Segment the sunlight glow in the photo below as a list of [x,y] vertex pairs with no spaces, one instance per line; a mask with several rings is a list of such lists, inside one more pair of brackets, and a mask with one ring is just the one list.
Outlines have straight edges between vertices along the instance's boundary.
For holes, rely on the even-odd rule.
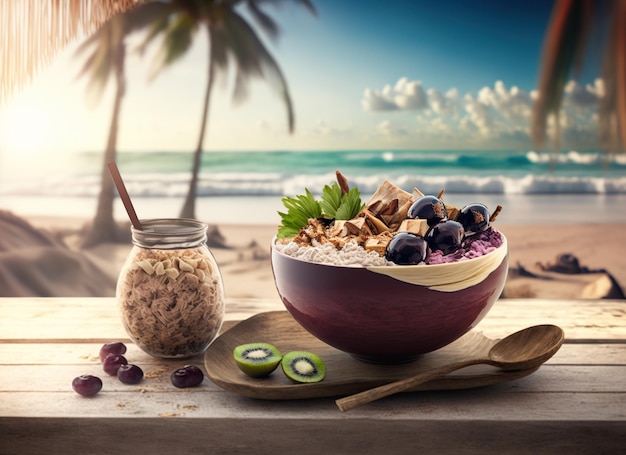
[[0,143],[3,149],[10,154],[22,157],[37,155],[41,153],[42,149],[45,145],[50,128],[50,123],[45,111],[40,107],[33,103],[25,102],[8,104],[0,109]]

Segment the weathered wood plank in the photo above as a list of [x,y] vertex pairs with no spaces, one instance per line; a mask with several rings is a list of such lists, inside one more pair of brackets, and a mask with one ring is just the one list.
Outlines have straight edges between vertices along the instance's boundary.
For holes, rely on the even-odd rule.
[[[341,414],[332,399],[269,401],[255,400],[224,391],[207,379],[198,389],[175,389],[168,376],[177,367],[191,362],[203,366],[202,356],[187,360],[164,361],[152,358],[128,342],[128,359],[144,368],[148,376],[140,385],[128,386],[103,373],[97,356],[101,343],[115,339],[128,340],[119,321],[114,299],[0,299],[0,453],[104,453],[128,451],[130,445],[134,453],[161,453],[166,446],[169,453],[292,453],[295,445],[299,454],[337,453],[404,454],[441,452],[466,453],[621,453],[626,434],[626,303],[619,301],[500,300],[477,329],[492,337],[499,337],[529,325],[554,322],[565,329],[567,342],[553,358],[535,373],[520,380],[477,389],[399,394]],[[227,302],[227,324],[259,312],[283,309],[279,300],[238,299]],[[71,378],[82,373],[99,374],[105,386],[95,397],[83,398],[71,390]]]
[[196,389],[180,389],[176,394],[152,391],[142,393],[132,390],[125,392],[101,392],[92,398],[84,398],[71,391],[38,393],[23,391],[4,392],[0,394],[3,405],[2,418],[30,418],[53,419],[79,417],[90,419],[124,418],[130,420],[148,419],[160,417],[206,419],[208,426],[213,419],[237,419],[254,418],[260,420],[282,418],[304,419],[308,418],[332,419],[335,425],[346,420],[364,418],[394,419],[425,420],[451,420],[460,421],[476,419],[495,421],[501,420],[518,421],[528,420],[593,421],[605,422],[610,421],[626,423],[624,410],[626,394],[615,392],[573,392],[547,391],[540,393],[528,390],[520,391],[519,384],[513,382],[478,389],[438,392],[414,392],[395,395],[343,413],[337,407],[332,398],[270,401],[253,399],[221,391],[210,385]]
[[[5,298],[0,306],[0,342],[27,342],[39,339],[49,342],[81,341],[105,342],[111,339],[123,339],[128,338],[120,323],[114,299],[57,299]],[[618,322],[626,318],[626,302],[619,300],[594,301],[585,300],[560,301],[533,299],[502,299],[496,303],[491,311],[476,328],[491,337],[499,337],[530,325],[552,323],[560,325],[565,330],[566,340],[626,340],[626,327]],[[227,302],[227,320],[239,320],[260,312],[285,309],[279,299],[232,299]]]
[[[72,453],[94,454],[98,453],[185,454],[195,453],[268,455],[297,453],[301,455],[344,454],[378,455],[382,454],[413,455],[417,453],[492,454],[526,455],[530,453],[540,455],[566,454],[589,455],[622,453],[626,427],[624,422],[578,420],[565,424],[559,420],[537,421],[528,420],[520,421],[508,419],[484,420],[475,416],[469,419],[387,418],[343,418],[339,429],[335,420],[297,417],[263,418],[241,417],[207,421],[190,417],[165,419],[93,419],[87,418],[0,420],[3,436],[0,440],[0,453],[17,453],[12,449],[19,447],[19,453],[57,455]],[[419,409],[412,414],[421,414]]]
[[[29,342],[35,340],[44,340],[49,343],[64,342],[106,342],[113,339],[127,341],[128,337],[121,323],[115,298],[106,298],[0,298],[0,342],[16,343]],[[227,302],[227,311],[225,320],[230,321],[243,319],[260,312],[285,309],[280,300],[239,299]]]
[[[99,366],[100,362],[97,356],[102,343],[58,343],[54,344],[36,343],[0,343],[0,364],[5,365],[71,365]],[[577,365],[626,365],[626,340],[622,343],[596,344],[574,343],[566,343],[560,349],[547,363],[552,364]],[[145,353],[132,343],[127,343],[127,358],[134,363],[151,367],[165,365],[176,364],[178,361],[165,361],[154,358]],[[203,364],[203,354],[191,359],[179,361],[183,363],[192,363]]]
[[[103,384],[102,392],[114,393],[127,399],[143,399],[143,395],[148,392],[169,394],[173,398],[183,397],[187,394],[198,393],[199,389],[182,392],[171,384],[170,375],[175,369],[186,364],[183,360],[172,363],[145,369],[152,377],[146,378],[139,384],[130,386],[122,383],[115,377],[106,375],[98,365],[87,367],[80,365],[28,365],[12,366],[0,365],[0,380],[3,392],[34,392],[38,393],[57,392],[69,392],[74,394],[71,384],[73,378],[82,374],[91,374],[101,377]],[[621,394],[621,398],[626,407],[626,366],[578,365],[564,367],[556,365],[545,365],[531,375],[506,384],[515,384],[516,391],[531,391],[535,393],[554,392],[612,392]],[[206,378],[202,390],[219,390],[219,388]],[[476,374],[492,367],[476,367]],[[493,390],[499,390],[496,385],[492,385]]]

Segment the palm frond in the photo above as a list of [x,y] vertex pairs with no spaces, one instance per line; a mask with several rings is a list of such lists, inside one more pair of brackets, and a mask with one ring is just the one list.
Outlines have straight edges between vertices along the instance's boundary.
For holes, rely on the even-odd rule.
[[259,3],[253,0],[249,0],[245,2],[251,14],[253,19],[263,32],[273,41],[277,40],[280,33],[280,30],[277,24],[272,17],[267,14],[259,7]]
[[191,47],[193,40],[193,36],[197,29],[197,23],[189,16],[185,14],[177,14],[170,22],[164,32],[163,39],[155,69],[151,77],[155,77],[160,69],[168,66],[180,59]]
[[235,99],[241,99],[246,93],[247,80],[251,77],[269,78],[270,84],[275,86],[287,109],[288,121],[288,129],[290,133],[294,131],[294,115],[292,102],[286,80],[277,62],[248,23],[236,12],[231,11],[228,17],[226,30],[228,31],[227,38],[230,44],[229,49],[232,53],[237,65],[237,73],[234,94]]
[[313,3],[309,0],[296,0],[298,4],[299,3],[304,7],[309,10],[309,11],[313,16],[317,16],[317,11]]
[[138,31],[142,31],[167,18],[172,11],[172,6],[169,2],[153,1],[138,6],[129,11],[124,14],[125,21],[124,19],[125,34],[129,34]]
[[613,55],[608,57],[609,62],[614,62],[615,68],[615,80],[614,84],[616,108],[615,112],[617,128],[616,137],[616,145],[620,151],[626,146],[626,25],[626,1],[619,1],[616,6],[613,19],[613,33],[615,33],[613,52]]
[[[294,2],[299,4],[309,11],[313,16],[317,16],[317,11],[312,1],[308,0],[244,0],[247,2],[255,2],[258,6],[267,4],[278,5],[289,2]],[[238,3],[243,0],[235,0],[230,3]]]
[[109,76],[114,72],[114,66],[115,54],[119,41],[123,39],[122,26],[123,19],[119,16],[115,16],[108,21],[96,32],[85,41],[77,50],[75,55],[79,56],[89,50],[91,51],[77,75],[77,79],[86,76],[88,80],[87,84],[88,90],[92,98],[93,102],[97,103],[100,99],[108,82]]
[[[540,76],[538,85],[539,95],[533,108],[532,136],[536,146],[542,146],[546,137],[546,123],[549,115],[558,114],[561,104],[564,85],[571,68],[581,63],[590,23],[596,16],[600,19],[599,23],[609,25],[609,33],[600,39],[604,46],[602,76],[604,92],[600,99],[599,112],[599,133],[601,145],[605,152],[613,153],[624,152],[626,147],[626,26],[626,0],[608,0],[601,2],[590,0],[557,0],[554,5],[553,14],[545,37]],[[554,138],[558,146],[558,131]]]
[[153,22],[147,27],[147,31],[141,43],[137,48],[137,52],[142,56],[145,52],[147,47],[158,37],[162,34],[164,34],[168,27],[170,18],[169,19],[169,15],[165,15],[158,19]]
[[223,37],[224,33],[222,27],[210,26],[208,32],[209,32],[210,52],[210,58],[218,70],[222,71],[226,71],[228,67],[228,41]]
[[[269,37],[272,41],[276,41],[281,33],[278,25],[271,16],[270,16],[261,9],[262,5],[270,4],[276,6],[286,3],[286,0],[245,0],[244,2],[251,14],[252,18],[261,31]],[[311,0],[295,0],[295,2],[300,4],[310,12],[313,16],[317,16],[317,11]],[[234,0],[233,4],[238,2]]]
[[591,0],[556,0],[545,38],[541,65],[542,69],[539,79],[538,88],[539,95],[533,107],[532,137],[537,147],[543,147],[546,139],[546,130],[547,120],[550,115],[557,116],[562,102],[563,91],[573,65],[581,65],[585,42],[584,37],[590,22],[592,6]]

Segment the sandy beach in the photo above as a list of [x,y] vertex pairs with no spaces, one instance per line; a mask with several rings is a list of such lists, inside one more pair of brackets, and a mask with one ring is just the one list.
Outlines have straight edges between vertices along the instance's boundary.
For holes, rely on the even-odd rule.
[[[626,230],[622,224],[592,224],[522,225],[503,224],[496,226],[509,238],[510,272],[504,297],[578,298],[588,296],[589,292],[601,292],[603,273],[578,274],[572,275],[540,271],[536,263],[546,264],[555,262],[558,255],[569,253],[577,257],[582,268],[607,271],[622,288],[626,280],[626,256],[622,245],[626,245]],[[4,282],[1,288],[4,294],[33,295],[52,294],[64,296],[91,295],[114,296],[117,275],[130,249],[130,244],[104,244],[88,250],[81,250],[77,247],[85,219],[42,216],[31,216],[26,220],[35,231],[44,233],[59,243],[53,248],[57,255],[66,250],[63,257],[45,261],[44,257],[50,257],[51,246],[35,248],[26,244],[16,248],[0,248],[0,265]],[[221,270],[227,296],[232,297],[278,298],[273,280],[269,255],[269,244],[276,230],[274,225],[221,224],[216,227],[226,240],[227,248],[211,248]],[[65,273],[62,269],[64,260],[68,269],[80,268],[81,272]],[[0,244],[8,244],[11,232],[4,232]],[[537,275],[532,277],[518,273],[522,270]],[[34,281],[29,291],[29,280]]]

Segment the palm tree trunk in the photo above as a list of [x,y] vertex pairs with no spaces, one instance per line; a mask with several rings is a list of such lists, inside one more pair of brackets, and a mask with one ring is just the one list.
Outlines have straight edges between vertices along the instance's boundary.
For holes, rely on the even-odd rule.
[[[197,193],[197,188],[201,163],[201,157],[203,150],[203,145],[205,133],[207,125],[209,107],[214,80],[215,72],[214,61],[209,54],[208,78],[206,90],[205,94],[202,118],[200,128],[200,132],[196,149],[194,153],[190,182],[188,190],[180,215],[181,218],[196,218],[195,208],[195,204]],[[210,51],[210,41],[209,43],[209,53]]]
[[119,43],[116,55],[115,69],[116,91],[113,109],[101,174],[101,187],[98,199],[96,213],[93,222],[82,243],[82,247],[86,248],[107,242],[113,242],[117,240],[117,227],[113,215],[114,193],[114,183],[108,172],[107,164],[116,160],[116,148],[120,114],[122,102],[125,92],[124,68],[125,64],[125,44]]

